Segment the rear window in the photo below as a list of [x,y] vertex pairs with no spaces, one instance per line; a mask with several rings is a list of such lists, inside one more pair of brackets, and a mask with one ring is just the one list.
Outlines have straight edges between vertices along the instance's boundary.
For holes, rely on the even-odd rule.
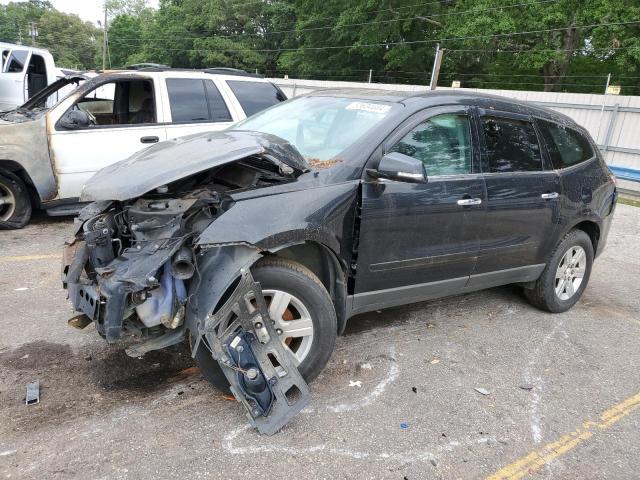
[[538,120],[540,128],[550,156],[554,169],[560,169],[575,165],[593,158],[594,153],[590,143],[583,135],[576,131],[548,121]]
[[487,150],[488,164],[488,172],[495,173],[542,171],[542,159],[535,129],[530,122],[512,119],[484,117],[481,121]]
[[244,111],[248,117],[260,111],[285,100],[286,96],[272,84],[268,82],[236,81],[230,79],[227,83],[235,95]]
[[166,79],[172,118],[173,122],[181,123],[188,122],[207,122],[211,121],[218,122],[233,121],[227,107],[219,91],[211,80],[193,79]]

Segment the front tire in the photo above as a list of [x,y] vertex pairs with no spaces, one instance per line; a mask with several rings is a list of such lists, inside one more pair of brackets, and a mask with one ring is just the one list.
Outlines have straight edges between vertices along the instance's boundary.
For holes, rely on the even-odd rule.
[[[330,297],[320,280],[307,268],[291,260],[273,258],[265,258],[251,269],[253,277],[261,286],[269,308],[270,315],[275,322],[275,328],[282,333],[283,344],[292,353],[298,364],[298,369],[305,381],[309,382],[316,378],[328,361],[334,348],[337,335],[337,319],[335,309]],[[217,388],[226,392],[229,385],[219,365],[212,357],[205,343],[196,353],[195,360],[201,370],[204,377]]]
[[562,239],[553,252],[544,270],[532,289],[525,289],[525,295],[531,304],[541,309],[554,313],[560,313],[569,310],[581,297],[588,283],[593,263],[594,255],[593,246],[590,237],[582,230],[572,230]]
[[31,217],[32,209],[28,191],[22,179],[13,173],[3,170],[0,174],[0,229],[19,229],[24,227],[29,221]]

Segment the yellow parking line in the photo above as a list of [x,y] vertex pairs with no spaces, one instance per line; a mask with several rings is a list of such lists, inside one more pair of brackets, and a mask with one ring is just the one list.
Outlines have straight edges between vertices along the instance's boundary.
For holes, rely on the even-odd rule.
[[39,260],[48,259],[61,259],[61,254],[46,254],[42,255],[35,255],[13,256],[0,256],[0,262],[18,262]]
[[581,427],[557,440],[546,445],[539,449],[535,450],[518,460],[489,476],[486,480],[515,480],[534,473],[554,459],[568,452],[600,431],[608,428],[640,406],[640,392],[609,409],[602,414],[598,422],[586,421]]

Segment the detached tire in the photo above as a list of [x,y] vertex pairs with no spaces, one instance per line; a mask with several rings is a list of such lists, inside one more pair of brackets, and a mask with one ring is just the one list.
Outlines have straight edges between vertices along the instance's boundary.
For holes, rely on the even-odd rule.
[[544,270],[532,289],[524,289],[525,296],[532,305],[552,313],[559,313],[567,311],[579,300],[585,289],[589,280],[594,258],[593,246],[590,237],[582,230],[572,230],[561,240],[554,250]]
[[[321,282],[309,269],[291,260],[266,258],[252,268],[252,274],[255,280],[260,283],[272,316],[276,310],[283,311],[276,320],[275,328],[282,331],[283,342],[300,362],[298,369],[307,382],[314,380],[325,366],[333,351],[337,335],[337,320],[334,306],[328,293]],[[217,362],[212,357],[207,348],[201,345],[195,357],[196,362],[207,380],[218,389],[228,391],[229,385]]]
[[29,222],[32,212],[32,207],[27,188],[22,179],[10,172],[2,171],[0,174],[0,229],[18,229],[22,228]]

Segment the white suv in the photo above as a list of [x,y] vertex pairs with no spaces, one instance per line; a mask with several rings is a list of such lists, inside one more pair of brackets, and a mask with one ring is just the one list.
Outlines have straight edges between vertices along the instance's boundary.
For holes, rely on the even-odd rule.
[[[279,88],[259,76],[233,69],[219,68],[199,71],[155,68],[133,71],[112,71],[90,78],[80,75],[72,75],[53,84],[18,109],[0,115],[0,228],[20,228],[29,221],[32,206],[44,208],[49,215],[67,215],[78,211],[78,198],[83,185],[97,171],[155,143],[203,131],[220,130],[261,110],[287,99]],[[81,84],[78,88],[51,107],[51,97],[70,83]]]

